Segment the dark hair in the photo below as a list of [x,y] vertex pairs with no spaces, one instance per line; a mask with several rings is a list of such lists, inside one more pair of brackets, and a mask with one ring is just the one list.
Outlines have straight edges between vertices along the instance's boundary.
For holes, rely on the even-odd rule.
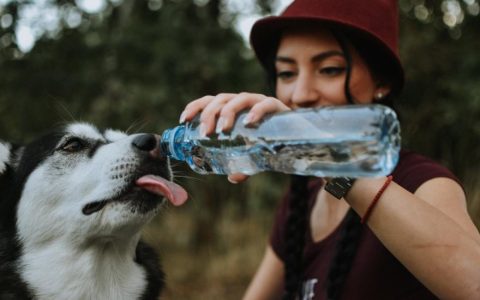
[[346,27],[341,27],[338,29],[331,28],[330,30],[336,39],[345,55],[347,62],[347,78],[345,86],[345,92],[348,98],[348,82],[351,70],[351,57],[349,49],[347,45],[351,44],[368,67],[375,81],[381,85],[388,85],[392,88],[390,92],[386,97],[381,100],[382,104],[389,106],[393,108],[393,100],[400,92],[400,87],[396,75],[396,71],[391,66],[391,62],[389,56],[385,53],[385,49],[380,46],[379,42],[369,36],[365,33],[357,30]]
[[330,266],[327,281],[326,291],[328,300],[333,300],[338,299],[341,294],[344,282],[349,272],[357,249],[358,243],[360,239],[362,227],[359,216],[354,210],[350,208],[345,219],[345,223],[340,234],[339,240],[336,246],[336,251],[335,256]]
[[[303,279],[303,251],[308,223],[308,178],[293,175],[291,180],[289,205],[290,209],[285,230],[286,251],[285,264],[285,283],[283,300],[295,299],[300,292]],[[389,67],[388,58],[380,52],[383,47],[376,47],[376,42],[366,35],[356,30],[338,26],[334,28],[330,26],[330,31],[338,42],[345,56],[347,64],[345,86],[344,90],[348,103],[353,104],[355,100],[350,93],[349,84],[351,73],[351,57],[348,44],[352,45],[367,65],[373,76],[380,84],[389,84],[392,88],[391,93],[382,100],[382,104],[393,107],[393,97],[400,91],[396,89],[394,72]],[[336,249],[336,253],[328,271],[326,291],[328,300],[338,299],[341,293],[344,282],[349,272],[358,244],[362,227],[359,217],[353,209],[348,210]],[[269,61],[266,65],[269,86],[273,94],[275,94],[276,84],[276,76],[275,59],[280,39],[278,38],[269,53]]]
[[[308,177],[293,175],[291,177],[291,191],[289,199],[289,213],[287,219],[285,234],[285,279],[283,300],[292,300],[299,296],[302,287],[303,275],[303,253],[306,237],[308,222]],[[328,300],[333,300],[338,299],[341,293],[343,285],[351,266],[351,264],[355,255],[362,227],[359,217],[353,209],[349,209],[344,221],[344,223],[336,248],[336,252],[334,258],[331,263],[328,273],[326,291]]]
[[285,241],[286,245],[285,268],[285,286],[283,300],[295,299],[300,292],[303,274],[303,253],[308,223],[308,177],[293,175],[291,177],[291,191],[289,200],[289,216],[288,214],[285,233],[286,237]]

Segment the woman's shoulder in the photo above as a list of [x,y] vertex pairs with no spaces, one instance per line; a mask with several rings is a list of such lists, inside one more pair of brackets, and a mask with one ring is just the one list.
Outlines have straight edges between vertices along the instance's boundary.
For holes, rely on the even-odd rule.
[[409,191],[413,193],[422,184],[430,179],[443,177],[452,179],[460,184],[458,178],[447,168],[435,160],[409,150],[402,150],[400,153],[399,161],[396,167],[392,173],[395,182],[402,186]]

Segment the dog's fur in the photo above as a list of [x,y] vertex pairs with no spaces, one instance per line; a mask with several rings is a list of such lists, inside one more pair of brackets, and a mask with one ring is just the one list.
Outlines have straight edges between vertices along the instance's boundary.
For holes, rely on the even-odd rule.
[[136,184],[138,178],[150,174],[172,180],[168,159],[160,155],[156,146],[140,149],[133,141],[141,135],[127,135],[119,131],[107,130],[103,132],[88,124],[76,123],[65,126],[60,130],[44,136],[21,148],[0,140],[0,299],[157,299],[163,284],[164,275],[160,268],[155,251],[140,240],[140,232],[143,226],[154,217],[164,200]]

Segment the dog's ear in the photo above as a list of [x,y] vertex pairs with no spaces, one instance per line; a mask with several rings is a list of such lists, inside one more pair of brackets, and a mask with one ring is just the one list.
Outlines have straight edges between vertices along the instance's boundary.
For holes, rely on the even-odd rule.
[[3,178],[8,173],[16,168],[17,163],[23,149],[24,148],[17,145],[11,144],[11,143],[0,140],[0,180],[3,180]]
[[0,140],[0,176],[2,176],[2,174],[6,172],[7,168],[7,167],[10,163],[11,157],[11,149],[12,147],[10,143],[7,143]]
[[9,223],[14,216],[10,213],[12,212],[11,207],[15,205],[15,201],[8,201],[16,192],[13,187],[15,174],[18,167],[18,161],[23,151],[23,148],[4,141],[0,140],[0,228]]

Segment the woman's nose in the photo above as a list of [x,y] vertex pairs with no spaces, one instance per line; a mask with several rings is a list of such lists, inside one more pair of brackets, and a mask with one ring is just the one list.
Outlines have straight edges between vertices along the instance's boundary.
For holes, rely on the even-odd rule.
[[311,107],[317,105],[320,98],[320,94],[315,85],[314,78],[307,74],[301,74],[297,79],[292,94],[291,101],[294,106],[301,107]]

